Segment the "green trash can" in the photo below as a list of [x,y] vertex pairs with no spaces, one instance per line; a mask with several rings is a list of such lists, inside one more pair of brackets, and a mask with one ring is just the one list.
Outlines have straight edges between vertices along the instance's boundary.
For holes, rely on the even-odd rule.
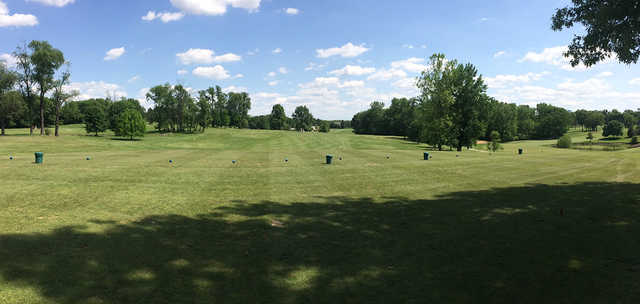
[[326,155],[326,163],[327,165],[331,165],[332,164],[333,156],[331,155]]
[[43,162],[43,152],[35,152],[35,163],[38,164],[42,164]]
[[523,149],[521,148],[518,149],[518,154],[521,155],[523,154]]
[[424,160],[429,160],[429,153],[428,152],[424,152]]

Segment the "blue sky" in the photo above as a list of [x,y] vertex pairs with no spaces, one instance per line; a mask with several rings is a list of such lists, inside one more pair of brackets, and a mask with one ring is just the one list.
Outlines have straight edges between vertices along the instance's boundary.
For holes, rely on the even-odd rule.
[[431,54],[441,52],[451,59],[475,64],[489,85],[489,94],[502,101],[523,104],[546,102],[572,109],[640,108],[640,74],[636,65],[620,65],[613,60],[590,68],[571,68],[561,54],[573,35],[572,31],[556,32],[550,31],[550,19],[555,9],[567,5],[567,1],[527,1],[505,0],[490,1],[358,0],[132,0],[0,0],[0,60],[12,61],[10,54],[18,44],[34,40],[46,40],[64,52],[66,59],[71,62],[72,82],[69,89],[79,90],[83,97],[105,97],[107,93],[137,98],[146,106],[151,106],[144,99],[145,90],[164,82],[179,83],[196,91],[216,84],[228,90],[249,92],[252,99],[252,115],[269,113],[272,104],[281,103],[290,114],[297,105],[307,104],[315,116],[326,119],[350,119],[354,113],[363,110],[375,99],[388,103],[392,97],[410,97],[418,94],[413,84]]

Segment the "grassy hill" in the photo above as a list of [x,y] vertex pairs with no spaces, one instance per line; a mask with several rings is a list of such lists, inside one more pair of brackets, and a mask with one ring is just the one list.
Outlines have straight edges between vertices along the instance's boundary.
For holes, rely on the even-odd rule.
[[[637,303],[640,299],[640,196],[640,153],[634,149],[610,152],[554,149],[554,141],[526,141],[509,143],[497,154],[482,150],[438,151],[393,137],[357,136],[346,130],[334,130],[327,134],[253,130],[215,129],[195,135],[149,134],[140,141],[122,141],[107,137],[86,136],[80,126],[64,126],[61,137],[27,137],[28,130],[10,130],[0,143],[0,303],[434,303],[555,303],[598,302]],[[33,165],[33,152],[45,152],[44,165]],[[335,155],[333,166],[324,165],[325,154]],[[422,161],[423,151],[431,152],[432,160]],[[517,148],[525,149],[524,155],[517,155]],[[576,141],[585,134],[575,132]]]

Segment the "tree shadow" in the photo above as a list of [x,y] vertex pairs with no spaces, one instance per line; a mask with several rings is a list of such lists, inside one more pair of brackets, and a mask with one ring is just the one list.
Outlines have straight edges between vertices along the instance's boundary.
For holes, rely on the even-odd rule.
[[57,303],[431,303],[570,303],[593,302],[639,303],[640,299],[640,185],[625,183],[583,183],[556,185],[538,185],[452,193],[425,200],[410,200],[400,197],[388,197],[377,201],[371,198],[319,197],[316,202],[286,204],[269,201],[255,203],[236,201],[211,213],[192,217],[173,215],[150,216],[129,224],[117,224],[107,220],[93,220],[107,228],[101,233],[89,232],[84,226],[71,226],[40,234],[0,234],[0,278],[11,285],[35,287],[44,298]]

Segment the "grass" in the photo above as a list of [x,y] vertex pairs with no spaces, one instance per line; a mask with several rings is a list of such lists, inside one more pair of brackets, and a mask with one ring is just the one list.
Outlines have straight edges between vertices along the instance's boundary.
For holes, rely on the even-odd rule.
[[[0,137],[0,171],[4,177],[0,186],[0,303],[459,303],[638,303],[640,299],[640,169],[640,156],[635,149],[611,152],[552,149],[553,141],[525,141],[504,144],[501,152],[470,151],[432,151],[433,160],[422,161],[422,152],[429,148],[392,137],[356,136],[348,130],[334,130],[328,134],[226,129],[207,130],[205,134],[179,135],[148,134],[142,141],[131,142],[84,135],[80,126],[64,126],[61,138],[24,136],[29,130],[9,130],[9,136]],[[36,150],[45,152],[45,164],[32,164]],[[324,154],[334,154],[334,165],[324,165]],[[517,148],[524,148],[524,155],[517,155]]]

